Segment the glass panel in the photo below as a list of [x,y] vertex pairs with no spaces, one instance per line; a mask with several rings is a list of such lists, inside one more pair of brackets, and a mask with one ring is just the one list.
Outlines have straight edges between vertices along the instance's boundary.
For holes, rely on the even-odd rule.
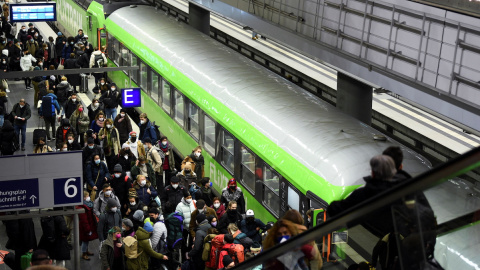
[[288,204],[291,208],[296,210],[299,211],[300,198],[297,192],[289,186],[288,189]]
[[278,196],[279,186],[279,175],[272,169],[268,166],[264,166],[264,179],[265,185],[269,186]]
[[[132,60],[131,58],[131,66],[137,66],[138,64],[138,60],[137,56],[132,53],[131,56]],[[138,70],[136,71],[132,71],[131,70],[132,78],[138,85]]]
[[205,117],[205,128],[204,126],[205,133],[204,135],[205,145],[204,145],[207,151],[209,151],[214,157],[215,153],[215,140],[216,142],[215,133],[215,123],[210,117],[206,116]]
[[280,208],[280,201],[279,196],[266,187],[264,187],[264,195],[263,193],[264,202],[269,208],[273,210],[274,213],[278,216]]
[[188,126],[189,131],[194,137],[197,141],[199,137],[198,114],[198,107],[194,104],[190,102],[189,105],[189,119],[188,117],[189,123],[189,128]]
[[253,193],[255,193],[255,179],[254,175],[255,167],[255,155],[243,145],[241,147],[241,176],[242,176],[241,180],[246,187]]
[[114,55],[114,49],[113,51],[114,42],[115,38],[109,32],[108,37],[108,41],[107,52],[106,56],[111,59],[113,59]]
[[123,45],[125,44],[121,44],[121,53],[122,63],[121,65],[125,66],[129,66],[130,64],[130,51]]
[[170,109],[171,99],[171,91],[170,86],[166,80],[162,80],[163,84],[162,99],[162,106],[166,111],[169,115],[170,114],[171,108]]
[[151,84],[152,86],[151,90],[150,95],[154,101],[155,101],[158,103],[159,83],[160,79],[158,74],[157,74],[152,71],[151,70],[152,74],[152,80]]
[[222,153],[222,162],[226,169],[233,173],[234,169],[234,154],[233,156],[234,150],[234,137],[226,132],[224,130],[223,132]]
[[177,90],[175,90],[174,109],[174,113],[175,119],[183,128],[184,124],[184,99],[182,94]]
[[242,160],[241,159],[242,165],[243,165],[247,168],[253,173],[255,170],[255,155],[249,150],[244,146],[243,145],[241,146]]
[[148,89],[148,84],[147,86],[148,81],[148,77],[147,79],[148,73],[148,67],[145,63],[141,62],[140,63],[139,71],[140,73],[140,87],[145,91],[149,90]]
[[120,65],[120,44],[118,40],[114,39],[113,45],[114,55],[114,62],[118,65]]

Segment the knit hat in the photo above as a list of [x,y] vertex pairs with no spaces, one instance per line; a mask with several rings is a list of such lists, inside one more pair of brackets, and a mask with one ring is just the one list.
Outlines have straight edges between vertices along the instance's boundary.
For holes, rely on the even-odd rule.
[[233,178],[228,181],[228,186],[230,186],[235,185],[233,186],[237,187],[237,183],[235,179]]
[[185,198],[191,196],[191,195],[187,189],[183,189],[183,197]]
[[107,200],[107,208],[110,209],[117,206],[117,204],[116,200],[115,200],[112,198],[111,198]]
[[130,219],[126,218],[122,220],[122,222],[124,225],[129,227],[131,228],[135,227],[133,225],[133,223]]
[[134,131],[131,131],[129,134],[130,136],[138,134]]
[[33,23],[29,23],[28,26],[33,26]]
[[126,113],[126,109],[123,108],[119,111],[122,113]]
[[129,148],[130,148],[129,144],[125,143],[122,145],[122,149]]
[[14,39],[14,44],[18,43],[19,40],[18,39]]
[[94,144],[94,139],[91,137],[90,136],[87,140],[87,144]]
[[171,177],[170,181],[173,183],[179,183],[180,181],[180,179],[178,177],[174,176],[172,177]]
[[31,35],[27,35],[27,39],[29,40],[33,38]]
[[210,224],[215,217],[214,215],[209,215],[207,218],[207,219]]
[[62,35],[62,32],[58,32],[57,35],[60,36]]
[[36,66],[35,65],[34,70],[40,70],[40,67]]
[[206,216],[202,213],[201,213],[197,215],[196,218],[197,223],[199,224],[205,220],[206,220]]
[[146,222],[144,225],[144,227],[143,227],[146,231],[150,233],[153,232],[153,227],[151,223],[150,222]]
[[150,214],[151,213],[155,214],[159,214],[159,210],[155,207],[151,207],[148,212]]
[[123,170],[122,166],[120,164],[116,164],[114,167],[114,172],[122,172]]
[[130,188],[128,191],[128,197],[131,198],[137,198],[138,196],[135,188]]
[[144,215],[142,210],[136,210],[134,214],[133,213],[133,218],[138,221],[142,222],[144,218]]
[[222,261],[224,266],[226,267],[232,263],[233,262],[234,262],[232,258],[228,255],[224,255],[223,259]]
[[255,242],[253,242],[250,248],[250,250],[255,252],[260,251],[261,251],[261,247],[260,242],[259,244],[256,240]]
[[199,199],[196,203],[197,210],[198,209],[203,209],[205,206],[205,201],[203,199]]

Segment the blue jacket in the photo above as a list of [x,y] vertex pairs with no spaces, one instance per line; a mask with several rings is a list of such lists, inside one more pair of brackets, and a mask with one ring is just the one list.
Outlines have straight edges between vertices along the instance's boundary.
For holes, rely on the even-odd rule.
[[[148,206],[152,200],[158,196],[158,193],[151,183],[148,181],[147,180],[147,184],[142,187],[135,181],[133,185],[133,188],[135,188],[139,201],[141,201],[146,205]],[[147,189],[150,189],[151,194],[148,194]]]
[[[152,144],[156,144],[157,140],[161,138],[157,138],[156,134],[154,130],[155,127],[150,120],[145,124],[145,128],[143,134],[141,134],[140,139],[143,142],[146,138],[150,138],[152,142]],[[138,123],[139,128],[140,126],[140,131],[143,131],[142,130],[142,124],[140,123]],[[141,133],[143,132],[139,132]]]
[[[96,165],[93,161],[87,164],[86,173],[87,182],[92,188],[95,184],[95,180],[96,182],[97,190],[102,190],[104,182],[105,182],[105,178],[110,179],[111,177],[107,167],[105,163],[101,161],[99,165]],[[97,174],[98,176],[98,181],[97,178]]]
[[70,55],[73,51],[74,46],[69,44],[65,44],[62,50],[62,58],[64,58],[66,60],[70,58]]
[[42,98],[42,104],[39,109],[39,115],[45,117],[53,117],[57,114],[55,114],[55,108],[58,114],[59,112],[60,114],[60,107],[56,97],[53,93],[49,93]]
[[94,120],[91,122],[90,129],[91,129],[95,132],[93,133],[97,133],[98,134],[101,128],[101,127],[97,125],[96,120]]
[[240,230],[244,233],[250,238],[254,241],[261,242],[261,238],[260,231],[257,231],[256,228],[259,227],[261,231],[266,229],[266,225],[259,219],[255,218],[253,222],[252,223],[248,223],[246,219],[242,220],[240,226]]

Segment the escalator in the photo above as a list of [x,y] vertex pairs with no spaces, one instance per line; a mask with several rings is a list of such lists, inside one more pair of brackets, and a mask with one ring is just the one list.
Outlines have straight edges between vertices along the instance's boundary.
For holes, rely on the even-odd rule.
[[[381,269],[380,263],[394,265],[398,269],[412,270],[417,269],[438,269],[457,270],[480,269],[480,257],[478,253],[480,246],[480,198],[474,188],[475,184],[461,179],[462,175],[480,166],[480,146],[458,157],[431,170],[397,185],[393,188],[378,195],[330,219],[323,209],[315,211],[314,218],[317,223],[315,227],[267,250],[231,269],[278,269],[278,262],[288,263],[294,261],[291,269],[303,269],[295,262],[299,256],[299,252],[304,252],[304,245],[316,243],[323,258],[323,269],[347,269],[352,265],[364,262]],[[373,234],[364,226],[365,218],[373,215],[385,207],[390,212],[394,226],[395,231],[383,237]],[[385,257],[389,262],[385,263]]]

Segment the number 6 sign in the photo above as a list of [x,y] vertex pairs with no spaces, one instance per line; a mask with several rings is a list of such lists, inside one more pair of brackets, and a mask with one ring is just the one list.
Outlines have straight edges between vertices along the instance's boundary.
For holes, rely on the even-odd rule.
[[73,177],[69,178],[65,178],[53,179],[54,195],[54,205],[65,204],[72,204],[76,203],[81,204],[83,195],[81,187],[81,181],[80,177]]

